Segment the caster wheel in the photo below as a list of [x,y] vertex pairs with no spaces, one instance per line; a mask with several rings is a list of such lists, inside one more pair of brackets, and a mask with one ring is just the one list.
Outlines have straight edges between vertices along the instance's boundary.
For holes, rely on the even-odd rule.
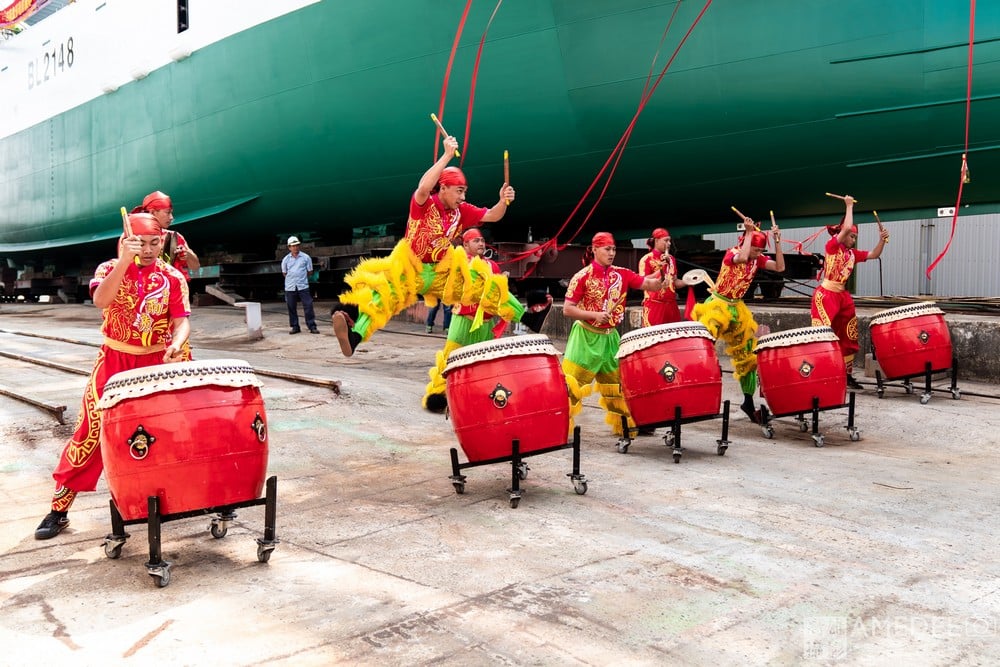
[[926,405],[929,401],[931,397],[930,394],[922,394],[920,398],[920,402],[922,405]]
[[809,425],[806,420],[800,420],[799,423],[799,428],[800,432],[807,432],[809,429]]
[[517,473],[519,480],[525,480],[528,476],[528,471],[529,469],[526,463],[522,463],[518,466]]
[[106,557],[110,559],[116,559],[120,558],[122,551],[123,543],[104,542],[104,549]]
[[460,495],[464,494],[465,488],[465,484],[462,482],[454,482],[453,484],[456,494]]
[[726,445],[719,445],[717,448],[717,455],[720,456],[724,456],[727,450],[728,446]]
[[586,481],[581,480],[577,480],[573,482],[574,490],[577,495],[585,495],[588,489],[588,485]]
[[223,522],[219,522],[213,521],[210,527],[211,534],[214,538],[219,539],[225,537],[228,531],[228,526]]
[[520,500],[520,497],[511,497],[509,501],[510,507],[513,508],[517,508],[519,504]]
[[625,440],[619,440],[617,444],[617,451],[623,454],[627,453],[630,444],[631,443]]
[[956,400],[960,399],[961,395],[961,391],[957,389],[955,389],[951,391],[952,399]]
[[258,545],[257,556],[259,562],[263,563],[267,563],[270,558],[274,547],[267,548],[263,545]]
[[879,388],[876,392],[877,397],[880,399],[884,398],[885,393],[884,389]]
[[912,384],[910,383],[905,383],[904,386],[905,393],[909,395],[914,393],[914,388]]
[[762,432],[765,438],[773,439],[774,435],[774,431],[773,427],[769,426],[762,426]]
[[825,443],[823,435],[814,435],[813,437],[814,443],[816,447],[823,447]]
[[858,430],[854,430],[850,432],[850,439],[853,443],[854,442],[860,441],[861,437],[861,435],[859,431]]
[[151,575],[154,579],[157,587],[162,588],[166,587],[170,582],[170,574],[169,570],[165,570],[160,574],[155,574]]
[[672,431],[664,435],[663,439],[665,446],[672,448],[674,443],[674,436]]
[[679,464],[681,460],[681,456],[683,456],[679,453],[674,453],[673,456],[673,460],[675,464]]

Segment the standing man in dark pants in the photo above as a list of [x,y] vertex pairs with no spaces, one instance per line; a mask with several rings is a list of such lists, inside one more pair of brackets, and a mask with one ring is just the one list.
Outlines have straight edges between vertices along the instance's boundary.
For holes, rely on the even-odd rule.
[[289,253],[282,259],[281,267],[284,278],[285,298],[289,316],[290,334],[296,334],[301,332],[297,311],[297,302],[302,302],[306,325],[311,333],[316,334],[320,333],[316,325],[312,298],[309,288],[308,278],[314,269],[309,255],[300,251],[300,240],[295,236],[290,236],[287,242]]

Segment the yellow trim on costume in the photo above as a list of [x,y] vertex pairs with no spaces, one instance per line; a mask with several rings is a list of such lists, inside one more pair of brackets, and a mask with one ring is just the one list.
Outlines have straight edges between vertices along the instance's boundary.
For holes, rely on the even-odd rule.
[[166,345],[162,342],[151,346],[147,346],[135,345],[122,342],[105,337],[103,343],[107,347],[113,350],[120,352],[138,356],[162,352],[166,349]]
[[839,293],[843,292],[845,289],[845,283],[824,279],[821,284],[823,288],[832,292]]

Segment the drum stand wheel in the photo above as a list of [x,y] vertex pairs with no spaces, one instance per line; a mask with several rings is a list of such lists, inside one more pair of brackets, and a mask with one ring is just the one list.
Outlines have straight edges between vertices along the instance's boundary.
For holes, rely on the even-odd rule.
[[102,544],[106,557],[113,560],[120,558],[124,544],[131,535],[124,530],[126,525],[146,523],[148,527],[149,560],[145,565],[147,572],[155,581],[158,588],[166,587],[171,581],[171,562],[162,559],[161,544],[161,523],[168,521],[199,516],[215,512],[219,515],[211,521],[210,531],[213,538],[220,539],[228,533],[228,525],[237,517],[233,509],[265,504],[265,522],[263,538],[255,539],[258,545],[257,556],[259,562],[266,563],[279,541],[276,536],[276,477],[272,476],[266,480],[266,497],[215,508],[208,508],[167,515],[160,514],[160,496],[148,496],[147,517],[125,521],[113,500],[109,501],[111,515],[112,533],[107,535]]
[[467,477],[461,473],[461,469],[502,462],[511,462],[511,487],[507,490],[510,507],[517,508],[523,495],[519,482],[527,479],[530,468],[523,459],[527,457],[563,449],[572,448],[572,472],[567,474],[577,495],[585,495],[588,489],[586,477],[580,473],[580,427],[574,427],[572,443],[521,453],[519,439],[512,440],[511,456],[464,463],[459,463],[457,448],[450,448],[452,473],[449,477],[457,495],[464,494]]

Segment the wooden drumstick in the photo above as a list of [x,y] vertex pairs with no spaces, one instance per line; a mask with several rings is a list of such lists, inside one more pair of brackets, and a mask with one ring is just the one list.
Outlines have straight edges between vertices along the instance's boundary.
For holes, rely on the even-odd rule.
[[[431,112],[430,117],[437,127],[440,132],[446,137],[450,136],[440,122],[436,114],[432,113]],[[456,148],[454,152],[456,157],[460,157],[460,151]]]
[[[881,222],[877,212],[873,210],[874,217],[875,217],[880,234],[885,231],[885,229]],[[884,243],[888,244],[888,237]]]
[[[835,194],[834,193],[826,192],[825,195],[833,198],[837,198],[846,201],[847,196]],[[856,198],[851,197],[855,203],[859,203],[859,200],[855,199]]]
[[770,210],[770,217],[772,225],[772,229],[776,227],[776,223],[773,210]]
[[746,219],[747,217],[740,211],[734,206],[731,206],[731,208],[737,215],[741,217],[741,219]]
[[[508,150],[504,150],[503,158],[504,178],[504,183],[509,186],[510,184],[509,156]],[[510,206],[511,200],[505,198],[505,204]]]
[[[125,240],[133,236],[133,234],[128,215],[127,209],[123,206],[121,206],[120,211],[122,217],[124,234],[125,234]],[[134,262],[137,266],[141,263],[139,257],[135,255]],[[119,257],[120,255],[120,249],[119,251]]]

